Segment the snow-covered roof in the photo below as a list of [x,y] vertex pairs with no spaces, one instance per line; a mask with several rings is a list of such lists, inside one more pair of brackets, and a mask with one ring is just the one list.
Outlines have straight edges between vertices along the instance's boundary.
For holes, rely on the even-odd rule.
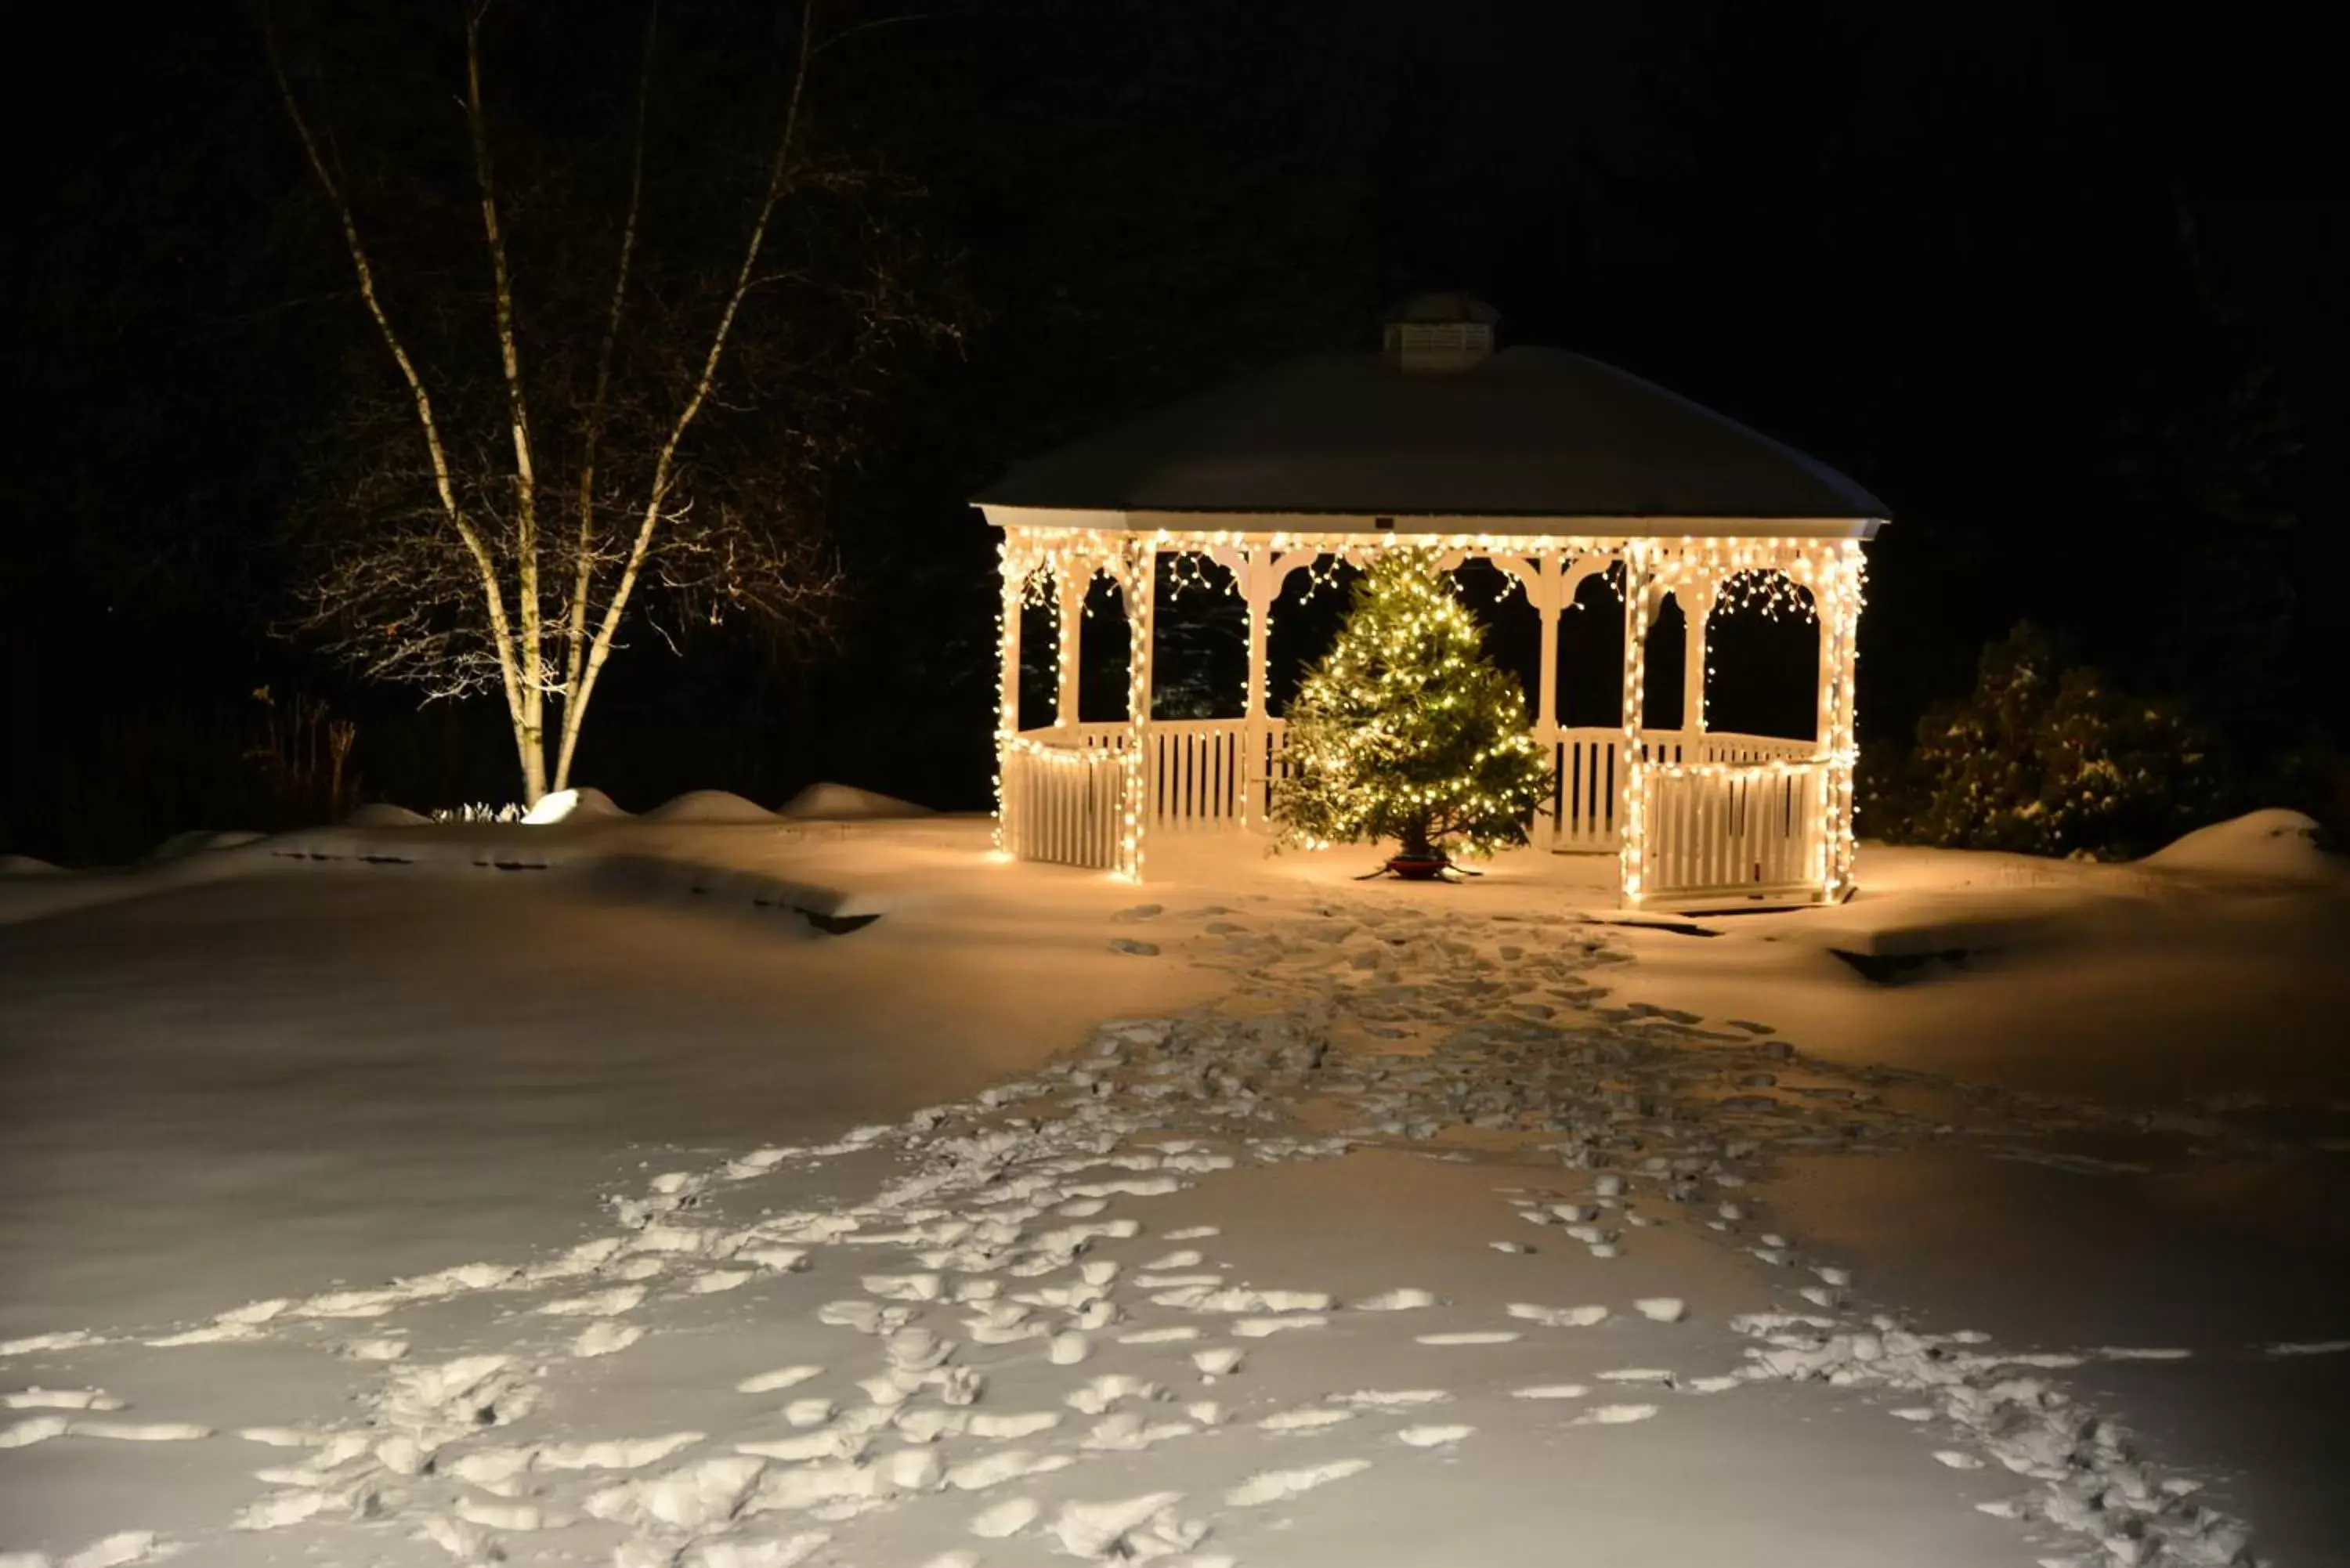
[[1519,346],[1452,374],[1409,374],[1370,352],[1305,357],[1244,377],[1017,465],[974,499],[993,515],[1012,508],[1027,525],[1053,525],[1051,514],[1317,514],[1333,519],[1392,517],[1408,533],[1410,519],[1526,519],[1525,531],[1585,532],[1584,526],[1541,529],[1542,521],[1678,520],[1802,521],[1862,535],[1887,514],[1883,503],[1846,476],[1782,443],[1626,371],[1565,350]]

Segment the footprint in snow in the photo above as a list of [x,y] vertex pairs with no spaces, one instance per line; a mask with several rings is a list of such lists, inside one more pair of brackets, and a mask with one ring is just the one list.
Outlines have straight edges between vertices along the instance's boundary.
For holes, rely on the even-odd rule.
[[1349,1459],[1298,1469],[1261,1472],[1225,1492],[1223,1501],[1232,1507],[1253,1507],[1285,1501],[1334,1481],[1348,1478],[1372,1468],[1367,1459]]
[[1509,1316],[1554,1327],[1589,1327],[1605,1321],[1609,1315],[1609,1310],[1603,1305],[1583,1305],[1566,1308],[1555,1308],[1521,1303],[1509,1304],[1507,1310]]
[[901,1274],[868,1274],[862,1277],[861,1285],[869,1293],[889,1300],[911,1303],[930,1302],[938,1299],[941,1286],[941,1275],[933,1272],[913,1272]]
[[624,1351],[642,1338],[646,1331],[642,1326],[611,1322],[598,1322],[585,1330],[571,1343],[571,1354],[577,1358],[595,1358]]
[[1399,1429],[1395,1435],[1399,1441],[1416,1448],[1432,1448],[1456,1443],[1473,1434],[1475,1428],[1466,1425],[1419,1425]]
[[1192,1434],[1199,1429],[1192,1422],[1180,1420],[1151,1424],[1139,1412],[1122,1411],[1110,1414],[1096,1423],[1080,1444],[1084,1449],[1096,1451],[1138,1451],[1159,1442]]
[[1449,1401],[1454,1397],[1448,1391],[1438,1389],[1377,1390],[1367,1389],[1330,1396],[1330,1403],[1362,1409],[1398,1409]]
[[1415,1335],[1417,1343],[1430,1345],[1447,1346],[1495,1345],[1513,1342],[1520,1339],[1520,1334],[1513,1331],[1461,1331]]
[[1023,1449],[1007,1449],[983,1456],[949,1468],[944,1474],[945,1485],[958,1490],[978,1490],[1013,1480],[1054,1472],[1076,1464],[1074,1457],[1066,1454],[1042,1455]]
[[116,1410],[123,1407],[123,1401],[95,1389],[73,1389],[55,1390],[36,1387],[0,1395],[0,1407],[12,1408],[90,1410]]
[[517,1532],[531,1532],[570,1521],[553,1518],[534,1504],[467,1498],[456,1502],[453,1511],[458,1520],[486,1529]]
[[1399,1288],[1357,1301],[1354,1304],[1356,1311],[1396,1311],[1425,1308],[1438,1304],[1439,1298],[1430,1292],[1416,1288]]
[[721,1270],[709,1272],[692,1277],[686,1282],[685,1291],[691,1294],[718,1293],[737,1288],[755,1277],[752,1271]]
[[255,1427],[237,1429],[234,1435],[241,1439],[267,1447],[283,1448],[317,1447],[324,1440],[319,1434],[294,1428],[281,1427]]
[[1119,1345],[1142,1345],[1183,1342],[1195,1340],[1201,1336],[1201,1330],[1193,1326],[1171,1326],[1128,1332],[1117,1335]]
[[[1159,1386],[1139,1377],[1123,1374],[1101,1374],[1066,1396],[1063,1403],[1087,1415],[1101,1415],[1120,1399],[1128,1398],[1147,1399],[1156,1397],[1160,1391]],[[1193,1356],[1196,1364],[1207,1352]],[[1231,1352],[1236,1363],[1239,1353]]]
[[348,1361],[405,1361],[409,1353],[408,1340],[396,1340],[389,1334],[346,1341],[333,1348],[335,1353]]
[[801,1365],[783,1367],[744,1378],[735,1385],[735,1391],[746,1394],[760,1394],[787,1389],[821,1375],[823,1367],[812,1365]]
[[1102,1502],[1066,1501],[1049,1528],[1067,1554],[1082,1558],[1120,1560],[1156,1557],[1188,1549],[1207,1535],[1207,1525],[1199,1522],[1184,1523],[1172,1517],[1172,1506],[1182,1500],[1182,1493],[1167,1491]]
[[148,1442],[184,1441],[204,1438],[213,1435],[213,1428],[191,1423],[178,1422],[134,1423],[105,1420],[75,1419],[68,1424],[68,1435],[121,1441]]
[[1594,1407],[1575,1419],[1573,1425],[1608,1425],[1626,1424],[1649,1419],[1658,1414],[1659,1407],[1648,1404],[1616,1404]]
[[71,1426],[68,1417],[57,1416],[43,1416],[17,1421],[0,1429],[0,1449],[26,1447],[64,1436]]
[[1195,1367],[1204,1377],[1211,1378],[1232,1375],[1237,1371],[1244,1359],[1243,1353],[1237,1348],[1219,1347],[1192,1353],[1191,1359]]
[[1293,1434],[1320,1430],[1355,1418],[1355,1411],[1308,1407],[1267,1415],[1255,1423],[1259,1429],[1278,1434]]
[[0,1342],[0,1356],[9,1356],[55,1350],[81,1348],[104,1343],[102,1339],[84,1329],[38,1334]]
[[985,1539],[1002,1539],[1017,1533],[1035,1521],[1042,1514],[1041,1505],[1030,1498],[1012,1498],[993,1505],[973,1517],[970,1524],[971,1532]]
[[535,1310],[541,1314],[561,1316],[608,1317],[633,1310],[644,1302],[647,1293],[643,1286],[630,1285],[577,1297],[544,1303]]

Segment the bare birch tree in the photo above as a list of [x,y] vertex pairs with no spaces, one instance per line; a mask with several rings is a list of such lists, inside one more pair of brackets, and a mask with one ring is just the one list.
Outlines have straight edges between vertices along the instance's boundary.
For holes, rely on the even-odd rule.
[[[595,317],[558,331],[550,297],[586,301],[576,266],[519,267],[484,88],[487,0],[463,0],[462,77],[451,83],[471,193],[476,276],[486,280],[486,309],[472,309],[479,286],[413,284],[405,308],[394,297],[315,81],[303,80],[274,16],[265,16],[270,69],[311,181],[330,210],[360,306],[397,379],[393,397],[370,400],[359,423],[376,437],[339,492],[340,524],[307,594],[306,624],[367,675],[419,685],[430,700],[495,691],[505,705],[526,798],[568,786],[597,687],[633,626],[646,626],[649,593],[681,618],[748,613],[790,640],[821,637],[842,586],[801,501],[785,490],[692,472],[691,451],[713,406],[755,401],[757,375],[737,365],[745,317],[778,289],[811,286],[815,260],[775,255],[778,217],[796,202],[851,182],[843,163],[810,151],[811,82],[827,45],[810,0],[787,29],[770,141],[743,214],[731,265],[705,265],[691,286],[653,288],[640,275],[650,215],[647,158],[662,25],[649,8],[629,111],[626,192]],[[863,257],[847,289],[847,326],[828,327],[836,360],[915,328],[941,329],[910,305],[886,258]],[[814,351],[785,356],[781,374],[823,374]],[[430,337],[442,350],[436,365],[419,344]]]

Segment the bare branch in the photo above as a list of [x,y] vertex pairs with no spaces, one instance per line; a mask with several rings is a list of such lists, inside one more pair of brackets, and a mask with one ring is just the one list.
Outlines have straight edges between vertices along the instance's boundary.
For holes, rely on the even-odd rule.
[[286,70],[272,12],[265,6],[263,15],[265,36],[274,78],[309,166],[334,211],[362,299],[411,393],[432,464],[434,488],[443,514],[474,563],[496,647],[503,687],[510,715],[519,722],[522,712],[521,672],[515,667],[502,588],[491,554],[457,499],[448,456],[428,389],[380,298],[371,265],[358,229],[351,205],[321,154],[318,140],[302,109]]
[[[632,140],[629,192],[611,296],[598,355],[594,389],[584,423],[577,493],[577,530],[574,584],[567,612],[566,659],[562,687],[567,708],[578,688],[586,652],[588,602],[593,585],[595,522],[594,491],[597,458],[606,416],[615,350],[636,242],[641,204],[648,105],[659,16],[658,0],[648,8],[645,43],[639,78]],[[556,777],[567,779],[571,751],[571,727],[567,723]]]
[[735,321],[754,276],[775,209],[787,186],[804,105],[814,37],[815,0],[804,0],[801,31],[785,117],[764,188],[733,287],[710,341],[700,373],[657,454],[646,502],[630,555],[601,619],[577,688],[567,699],[556,778],[567,779],[582,717],[659,527],[675,472],[678,450],[710,394]]

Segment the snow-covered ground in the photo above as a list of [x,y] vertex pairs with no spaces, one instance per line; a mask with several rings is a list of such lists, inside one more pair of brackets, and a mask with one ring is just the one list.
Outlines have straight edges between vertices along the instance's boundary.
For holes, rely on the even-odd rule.
[[1609,909],[1602,862],[1523,854],[1457,888],[1353,882],[1360,854],[1263,859],[1242,840],[1155,840],[1148,886],[989,859],[973,820],[736,821],[701,806],[661,820],[330,830],[199,854],[146,873],[0,879],[0,1563],[248,1563],[986,1564],[1157,1558],[1172,1563],[2208,1564],[2260,1557],[2288,1564],[2350,1561],[2331,1464],[2345,1435],[2350,1296],[2342,1286],[2345,883],[2273,820],[2133,868],[1871,849],[1861,898],[1839,910],[1659,919]]

